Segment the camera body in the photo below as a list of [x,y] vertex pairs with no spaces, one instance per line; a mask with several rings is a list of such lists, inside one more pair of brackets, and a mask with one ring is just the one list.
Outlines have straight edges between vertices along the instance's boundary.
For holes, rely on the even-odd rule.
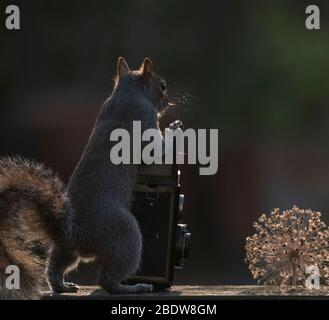
[[134,200],[132,206],[132,212],[138,221],[143,238],[143,250],[141,263],[139,271],[128,278],[127,283],[134,283],[140,282],[147,283],[151,283],[157,288],[166,288],[171,286],[173,282],[174,272],[174,268],[182,268],[186,259],[188,259],[189,247],[189,242],[191,235],[187,230],[187,225],[182,222],[182,215],[184,203],[184,195],[181,194],[180,185],[180,172],[177,164],[173,164],[164,164],[142,165],[139,170],[137,180],[134,189]]

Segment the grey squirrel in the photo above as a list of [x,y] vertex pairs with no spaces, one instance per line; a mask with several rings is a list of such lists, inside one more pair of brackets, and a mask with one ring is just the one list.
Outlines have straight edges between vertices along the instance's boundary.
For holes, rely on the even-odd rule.
[[[112,94],[104,104],[99,114],[89,140],[80,160],[71,177],[66,190],[63,184],[52,171],[39,164],[19,158],[4,158],[0,160],[0,297],[10,297],[13,293],[6,289],[4,285],[3,271],[6,265],[15,264],[19,266],[21,271],[21,288],[17,294],[24,298],[37,297],[41,287],[46,279],[55,293],[75,292],[79,289],[75,284],[64,282],[64,275],[77,266],[80,260],[97,259],[100,267],[99,285],[111,293],[124,293],[150,292],[154,287],[150,284],[140,284],[130,285],[121,283],[125,278],[138,270],[142,252],[142,238],[138,223],[130,210],[132,187],[135,181],[137,166],[133,164],[114,165],[110,160],[110,150],[114,143],[109,140],[110,134],[114,129],[123,128],[132,133],[133,121],[141,121],[142,131],[151,128],[158,129],[158,115],[167,108],[169,101],[165,81],[159,76],[154,74],[151,60],[146,57],[139,70],[131,71],[124,59],[119,57],[117,67],[117,74]],[[45,254],[40,254],[40,248],[50,248]]]

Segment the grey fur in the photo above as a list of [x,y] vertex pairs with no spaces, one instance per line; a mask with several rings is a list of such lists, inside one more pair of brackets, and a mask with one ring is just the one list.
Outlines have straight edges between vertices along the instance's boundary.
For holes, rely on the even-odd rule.
[[[167,107],[168,101],[163,80],[152,73],[152,62],[146,58],[140,70],[130,71],[124,59],[120,57],[118,65],[118,74],[112,95],[103,105],[86,148],[71,178],[66,193],[62,183],[52,171],[39,164],[20,158],[0,158],[0,273],[9,264],[18,264],[22,271],[22,290],[18,292],[10,292],[4,288],[4,278],[0,276],[0,297],[13,298],[34,298],[39,296],[41,288],[46,281],[44,274],[49,250],[47,274],[49,283],[55,293],[74,292],[79,289],[75,284],[63,282],[65,274],[76,267],[81,260],[98,259],[101,265],[99,284],[111,292],[152,292],[153,286],[148,284],[125,285],[121,283],[127,276],[137,271],[139,266],[142,252],[142,237],[137,221],[129,210],[131,199],[132,187],[135,181],[137,167],[133,165],[113,165],[110,160],[110,151],[113,144],[109,139],[111,132],[117,128],[124,128],[131,133],[134,119],[141,121],[142,131],[151,128],[158,128],[157,115]],[[40,245],[45,250],[41,257],[39,251]]]
[[[47,253],[51,241],[60,241],[65,233],[66,218],[65,214],[68,202],[64,194],[64,185],[52,171],[35,162],[20,158],[5,157],[0,159],[0,299],[34,299],[39,297],[41,289],[46,287],[46,276],[45,272]],[[17,265],[20,270],[20,289],[8,290],[5,285],[6,276],[5,270],[8,265]]]
[[113,165],[110,159],[110,150],[114,144],[109,138],[112,131],[118,128],[123,128],[132,133],[133,121],[137,120],[141,121],[142,131],[151,128],[158,128],[157,114],[165,108],[168,102],[167,96],[161,92],[157,85],[160,78],[153,74],[144,74],[142,67],[140,71],[130,71],[117,79],[112,95],[103,105],[86,148],[69,182],[67,194],[72,206],[68,216],[70,237],[66,242],[55,243],[51,256],[48,272],[50,283],[55,292],[65,292],[77,290],[74,285],[64,285],[62,276],[81,258],[95,258],[99,261],[101,266],[99,284],[111,292],[151,292],[154,286],[146,284],[138,284],[133,286],[120,284],[127,276],[137,271],[140,263],[142,248],[142,237],[137,221],[129,210],[132,189],[135,179],[137,169],[135,165]]

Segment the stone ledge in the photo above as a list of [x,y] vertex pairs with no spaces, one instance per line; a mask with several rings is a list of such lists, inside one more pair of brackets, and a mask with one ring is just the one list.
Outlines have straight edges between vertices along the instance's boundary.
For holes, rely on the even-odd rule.
[[283,291],[279,287],[271,286],[199,286],[195,285],[191,286],[180,285],[171,287],[169,290],[155,292],[144,294],[110,294],[96,286],[82,286],[78,293],[57,295],[46,291],[43,296],[43,300],[65,299],[63,300],[71,299],[94,299],[106,300],[119,299],[182,299],[197,298],[201,299],[208,298],[212,299],[231,298],[237,298],[241,299],[254,298],[258,299],[263,297],[268,298],[292,298],[296,297],[317,298],[329,298],[329,287],[323,287],[319,290],[310,290],[300,287]]

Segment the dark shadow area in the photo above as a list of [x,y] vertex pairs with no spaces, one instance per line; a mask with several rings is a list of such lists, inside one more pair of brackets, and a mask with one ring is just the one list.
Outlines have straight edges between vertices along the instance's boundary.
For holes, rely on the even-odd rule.
[[[175,119],[181,119],[187,128],[220,128],[219,171],[215,176],[199,176],[198,167],[185,165],[182,169],[182,185],[186,200],[185,217],[192,235],[190,260],[184,269],[176,273],[176,283],[181,284],[255,284],[244,261],[245,237],[253,233],[253,223],[262,212],[269,212],[273,207],[290,208],[295,204],[301,207],[321,211],[325,222],[329,223],[329,107],[329,58],[328,25],[329,1],[314,1],[321,6],[321,31],[308,31],[305,27],[305,9],[309,1],[172,1],[66,1],[16,0],[21,9],[21,31],[11,32],[0,26],[1,55],[0,71],[0,155],[17,154],[44,162],[55,170],[67,182],[84,148],[101,104],[110,93],[118,55],[124,56],[132,68],[138,67],[146,55],[152,59],[156,70],[167,80],[170,94],[177,100],[177,106],[169,111],[160,124],[164,127]],[[82,284],[94,284],[96,279],[95,267],[82,265],[69,278]],[[0,3],[0,13],[11,1],[5,0]]]

